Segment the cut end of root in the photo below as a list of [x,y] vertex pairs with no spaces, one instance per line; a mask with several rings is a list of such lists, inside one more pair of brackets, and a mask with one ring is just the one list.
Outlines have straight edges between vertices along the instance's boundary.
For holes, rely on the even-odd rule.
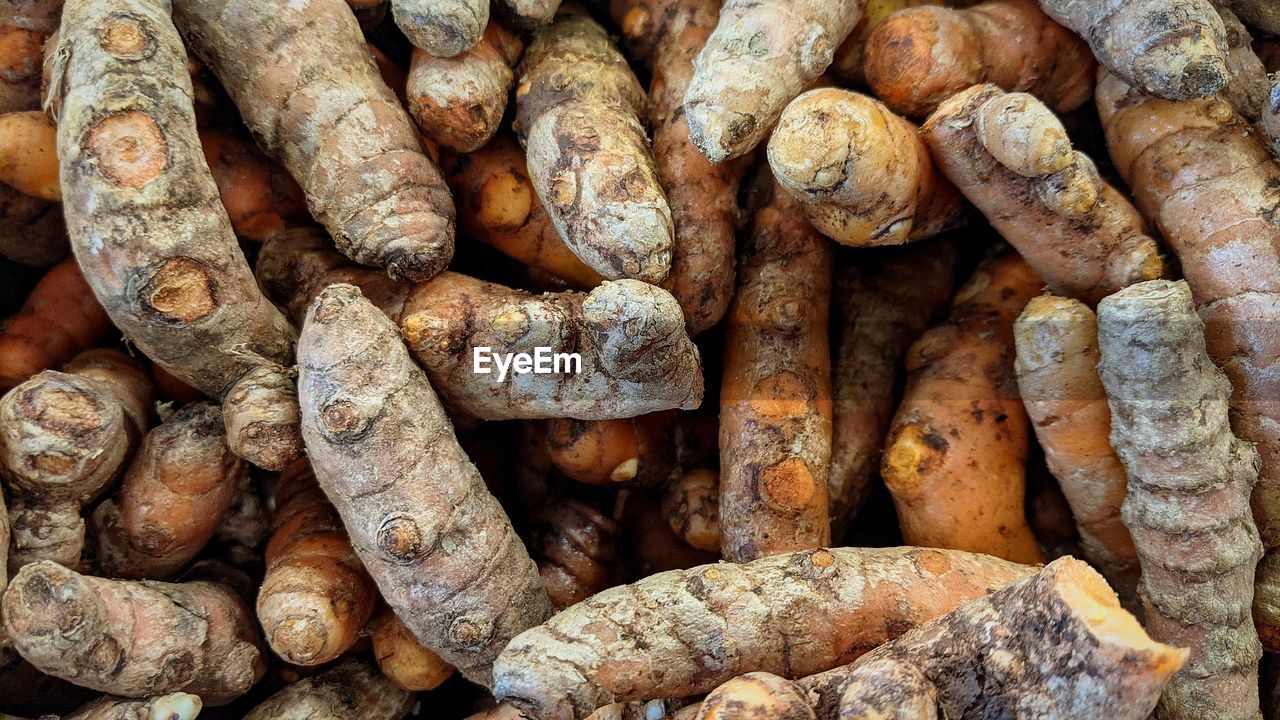
[[703,155],[714,165],[744,154],[754,146],[749,141],[755,131],[756,123],[755,116],[739,113],[701,102],[685,104],[686,119],[689,126],[691,140]]
[[421,282],[431,279],[446,268],[450,259],[450,255],[437,252],[399,252],[388,257],[386,267],[388,274],[395,280],[403,282]]
[[308,615],[291,615],[282,619],[269,630],[268,642],[272,649],[288,662],[306,666],[332,659],[326,656],[325,652],[329,644],[330,633],[325,623],[319,619]]
[[[92,629],[95,615],[80,576],[75,572],[53,562],[44,561],[25,565],[12,580],[4,596],[3,612],[6,630],[20,643],[22,638],[37,639],[51,637],[61,639],[68,638],[84,628]],[[48,653],[59,654],[60,641],[52,643],[36,643],[46,647]]]
[[150,717],[159,720],[194,720],[202,710],[202,701],[198,696],[186,693],[176,693],[151,700]]

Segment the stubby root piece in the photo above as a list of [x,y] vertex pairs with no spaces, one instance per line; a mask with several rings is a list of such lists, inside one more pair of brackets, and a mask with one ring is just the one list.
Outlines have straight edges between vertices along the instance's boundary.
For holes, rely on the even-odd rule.
[[42,370],[58,366],[90,347],[110,330],[111,322],[86,282],[74,259],[67,259],[51,269],[29,295],[21,310],[8,321],[0,335],[0,390],[14,387]]
[[622,530],[618,523],[590,505],[575,498],[553,497],[534,512],[529,522],[532,527],[527,544],[539,567],[540,574],[554,607],[559,610],[577,603],[615,583],[617,578],[617,551]]
[[374,655],[382,674],[400,687],[411,692],[424,692],[434,689],[454,674],[454,668],[429,649],[422,645],[390,608],[385,607],[370,623],[369,633]]
[[478,44],[457,57],[439,57],[421,49],[413,51],[406,89],[407,104],[411,114],[428,138],[444,146],[462,152],[472,152],[484,146],[497,132],[507,106],[508,94],[514,81],[513,65],[518,61],[523,49],[523,43],[518,36],[496,23],[490,23]]
[[489,0],[390,0],[392,14],[396,24],[413,45],[437,57],[453,57],[466,52],[482,41],[482,36],[489,21]]
[[675,464],[675,413],[659,412],[626,419],[590,421],[559,419],[548,421],[545,428],[549,457],[552,465],[570,479],[592,485],[611,486],[635,485],[652,486],[665,483],[671,475]]
[[348,660],[340,665],[289,685],[244,715],[244,720],[348,720],[356,717],[362,720],[402,720],[411,712],[416,702],[414,695],[400,688],[380,673],[367,661]]
[[172,693],[142,700],[127,700],[105,697],[78,709],[70,715],[65,716],[64,720],[195,720],[204,705],[198,696],[187,693]]

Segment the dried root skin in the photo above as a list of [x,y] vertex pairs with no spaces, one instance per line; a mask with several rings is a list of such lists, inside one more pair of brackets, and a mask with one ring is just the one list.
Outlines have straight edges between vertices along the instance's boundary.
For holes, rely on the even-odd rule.
[[0,335],[0,391],[12,388],[43,370],[60,365],[91,346],[110,330],[111,322],[82,275],[74,259],[67,259],[51,269],[29,295],[22,309],[8,321]]
[[850,84],[865,85],[864,62],[867,41],[877,27],[898,11],[923,5],[947,5],[946,0],[867,0],[859,23],[841,45],[836,49],[830,72]]
[[1017,349],[1016,368],[1020,394],[1049,467],[1071,508],[1085,558],[1099,568],[1123,597],[1134,598],[1139,571],[1137,554],[1131,535],[1119,517],[1128,486],[1125,470],[1110,443],[1111,414],[1097,368],[1099,361],[1097,317],[1081,302],[1049,294],[1032,299],[1013,327]]
[[550,459],[553,466],[570,479],[587,484],[605,486],[654,486],[666,483],[675,467],[675,413],[659,412],[626,419],[586,421],[565,418],[546,421],[546,434]]
[[245,720],[347,720],[353,718],[364,720],[400,720],[408,716],[416,702],[414,695],[398,687],[380,673],[367,661],[349,660],[337,666],[289,685],[256,707],[244,716]]
[[[1028,574],[1032,569],[992,558],[962,552],[915,548],[814,550],[767,558],[744,564],[718,564],[650,576],[634,584],[604,591],[514,639],[495,664],[496,696],[521,708],[532,720],[583,718],[600,706],[615,702],[685,696],[708,691],[720,683],[754,670],[801,677],[847,661],[916,625]],[[723,651],[710,655],[689,650],[701,646],[712,636]]]
[[300,420],[292,368],[271,364],[263,364],[252,369],[239,379],[223,396],[222,415],[227,434],[227,441],[237,454],[251,461],[254,465],[267,470],[280,470],[303,455],[303,447],[299,427]]
[[[74,0],[67,5],[56,54],[52,96],[61,98],[58,132],[64,205],[71,240],[88,282],[115,324],[146,354],[182,380],[219,399],[242,378],[262,366],[291,365],[295,331],[260,292],[238,246],[198,142],[184,48],[170,20],[168,4],[152,0]],[[236,445],[231,449],[257,463],[252,447]],[[278,407],[293,405],[292,392],[274,398]],[[132,153],[119,153],[120,143],[130,143]]]
[[1221,7],[1219,13],[1226,32],[1229,81],[1220,94],[1250,123],[1257,123],[1263,114],[1271,84],[1262,61],[1253,50],[1253,39],[1248,30],[1233,13]]
[[180,691],[196,694],[207,705],[221,705],[243,694],[261,677],[265,669],[250,611],[226,586],[202,581],[176,584],[105,579],[81,575],[49,561],[25,565],[12,580],[2,599],[4,628],[23,657],[45,673],[87,687],[120,696],[137,698]]
[[1064,127],[1051,111],[1028,94],[1008,94],[990,84],[964,90],[944,102],[921,129],[942,171],[986,216],[992,224],[1024,257],[1054,292],[1093,303],[1129,284],[1160,277],[1164,269],[1156,241],[1146,234],[1144,219],[1120,193],[1099,178],[1091,160],[1071,148]]
[[869,658],[850,672],[840,696],[838,712],[841,720],[938,720],[938,687],[914,664],[891,658]]
[[454,674],[455,669],[431,650],[422,645],[390,608],[384,607],[370,624],[370,637],[375,658],[382,673],[400,688],[412,692],[427,692],[437,687]]
[[668,485],[662,496],[661,505],[662,512],[671,530],[691,547],[718,554],[720,547],[719,500],[719,478],[717,470],[710,468],[699,468],[684,473]]
[[309,310],[299,347],[300,387],[304,437],[317,479],[343,519],[357,553],[389,604],[422,642],[476,683],[489,684],[493,657],[518,633],[548,618],[552,609],[533,564],[502,509],[453,437],[452,427],[426,377],[411,360],[394,324],[350,285],[333,285],[321,293]]
[[569,250],[545,211],[528,175],[525,153],[514,138],[500,133],[482,147],[468,154],[447,153],[443,167],[456,195],[459,226],[466,236],[483,243],[528,266],[543,270],[567,282],[573,287],[589,289],[601,283],[604,277],[587,266]]
[[202,708],[203,704],[198,696],[187,693],[171,693],[141,700],[128,700],[109,697],[105,697],[78,709],[73,713],[65,717],[65,720],[195,720]]
[[914,125],[895,114],[874,98],[838,88],[820,88],[804,93],[786,106],[768,142],[769,164],[779,184],[799,202],[810,222],[822,233],[846,246],[895,245],[926,238],[962,223],[969,209],[958,192],[938,171]]
[[918,7],[897,12],[880,25],[867,40],[864,69],[868,86],[894,111],[910,117],[926,117],[947,98],[975,84],[991,83],[1012,92],[1027,92],[1041,98],[1044,103],[1059,113],[1076,109],[1090,99],[1096,67],[1087,46],[1071,32],[1053,22],[1030,0],[991,0],[969,8]]
[[1273,366],[1280,351],[1280,226],[1272,209],[1279,203],[1280,169],[1258,139],[1221,98],[1174,103],[1142,96],[1112,76],[1099,81],[1098,104],[1112,158],[1146,217],[1153,217],[1178,258],[1207,328],[1207,351],[1228,375],[1235,391],[1232,397],[1232,428],[1240,438],[1257,444],[1263,468],[1253,495],[1254,516],[1265,549],[1280,549],[1280,438],[1274,430],[1280,422],[1280,381]]
[[519,37],[496,23],[490,23],[478,44],[456,57],[439,57],[420,49],[413,51],[406,89],[408,109],[421,130],[433,141],[459,152],[468,153],[483,147],[498,130],[507,106],[508,94],[514,81],[513,65],[518,61],[523,50],[523,43]]
[[1037,0],[1044,11],[1056,21],[1077,33],[1088,42],[1099,62],[1111,72],[1138,87],[1147,95],[1174,100],[1207,97],[1222,90],[1229,81],[1225,28],[1210,0]]
[[1013,322],[1029,300],[1040,291],[1042,281],[1021,258],[1009,253],[984,263],[958,292],[948,321],[925,332],[908,351],[906,366],[910,377],[886,442],[881,475],[893,496],[904,539],[910,544],[981,552],[1021,562],[1040,562],[1041,553],[1027,523],[1024,510],[1025,464],[1029,450],[1029,427],[1013,374],[1014,351]]
[[743,246],[738,275],[738,289],[728,313],[720,401],[720,507],[721,551],[727,561],[740,562],[768,555],[823,546],[830,543],[827,489],[832,435],[831,372],[828,330],[832,264],[832,246],[799,216],[797,202],[775,185],[771,202],[757,212],[751,234]]
[[202,128],[199,135],[203,152],[234,230],[237,236],[260,242],[277,232],[309,223],[310,218],[302,189],[287,171],[269,159],[253,144],[226,132]]
[[316,483],[313,472],[304,460],[287,467],[277,482],[275,508],[271,518],[271,536],[264,552],[266,568],[256,604],[257,616],[271,650],[289,663],[307,666],[319,665],[337,658],[355,643],[374,609],[376,587],[356,555],[339,516]]
[[[1127,613],[1101,577],[1084,563],[1065,557],[1035,573],[985,597],[978,598],[879,647],[851,665],[799,681],[819,710],[819,717],[836,717],[821,710],[829,706],[833,688],[838,698],[840,719],[864,718],[853,711],[859,706],[881,706],[896,689],[895,677],[917,690],[912,695],[922,712],[909,718],[943,717],[952,720],[1025,717],[1103,717],[1116,720],[1142,720],[1148,717],[1169,677],[1184,664],[1186,652],[1152,640],[1134,618]],[[937,697],[936,715],[931,710],[930,684]]]
[[70,253],[61,206],[29,195],[0,182],[0,256],[22,265],[33,267],[46,267],[54,265]]
[[153,424],[157,391],[156,384],[141,364],[127,353],[116,348],[95,348],[79,353],[63,367],[64,372],[98,381],[117,402],[132,425],[135,434],[139,439]]
[[1257,566],[1254,591],[1253,610],[1254,623],[1265,651],[1274,652],[1280,650],[1280,554],[1268,553]]
[[941,241],[868,255],[865,251],[837,255],[834,302],[836,345],[832,375],[833,409],[833,437],[830,473],[828,479],[828,501],[833,541],[843,538],[869,494],[894,411],[903,358],[910,344],[943,314],[954,291],[957,249],[954,243]]
[[621,53],[613,46],[606,31],[580,9],[562,11],[554,22],[536,33],[519,68],[516,127],[527,150],[530,177],[545,208],[570,250],[597,272],[609,279],[631,278],[657,284],[667,277],[671,264],[673,229],[671,213],[656,171],[642,119],[646,106],[646,95]]
[[816,716],[802,691],[789,680],[767,672],[750,672],[728,681],[710,693],[703,701],[696,716],[696,720],[815,720]]
[[1106,299],[1099,306],[1099,338],[1102,379],[1112,411],[1112,442],[1128,473],[1129,485],[1121,516],[1133,535],[1142,569],[1139,591],[1149,628],[1156,638],[1192,650],[1186,668],[1173,677],[1161,701],[1161,717],[1210,720],[1259,717],[1256,678],[1261,649],[1251,616],[1255,569],[1263,550],[1247,502],[1258,473],[1258,456],[1252,445],[1233,436],[1227,419],[1231,385],[1205,352],[1204,325],[1196,315],[1186,282],[1154,281],[1133,286]]
[[693,143],[713,164],[746,154],[764,139],[786,106],[824,72],[832,61],[834,52],[859,22],[865,0],[800,0],[796,2],[743,0],[727,0],[722,7],[719,23],[694,61],[694,73],[683,101]]
[[1262,133],[1273,156],[1280,158],[1280,74],[1275,74],[1270,77],[1270,89],[1263,107],[1260,122]]
[[358,263],[386,268],[394,278],[424,280],[443,270],[454,253],[453,203],[439,170],[424,153],[411,119],[380,77],[353,16],[342,0],[311,0],[303,4],[284,0],[177,0],[174,15],[192,49],[219,77],[267,154],[279,160],[304,187],[312,215],[328,229],[340,251]]
[[529,521],[533,528],[528,543],[553,606],[560,610],[575,604],[616,583],[616,562],[622,529],[616,522],[588,504],[574,498],[555,497],[535,511]]
[[480,43],[489,21],[489,0],[390,0],[392,15],[396,24],[414,46],[437,57],[446,58],[458,56],[472,49]]
[[166,580],[188,565],[212,537],[246,476],[246,464],[228,450],[220,408],[208,402],[185,405],[147,435],[114,497],[99,505],[93,514],[98,566],[105,574],[116,578]]
[[61,200],[56,149],[56,126],[51,122],[46,114],[38,110],[0,114],[0,181],[24,193],[46,201],[56,202]]
[[683,309],[692,335],[698,334],[717,324],[726,312],[734,291],[735,233],[740,213],[737,200],[739,186],[750,164],[749,157],[712,165],[693,144],[683,106],[684,96],[693,75],[693,61],[718,23],[719,0],[613,0],[612,9],[630,49],[650,66],[653,74],[649,89],[649,124],[653,132],[653,149],[658,177],[668,201],[675,231],[670,273],[661,286],[671,292]]

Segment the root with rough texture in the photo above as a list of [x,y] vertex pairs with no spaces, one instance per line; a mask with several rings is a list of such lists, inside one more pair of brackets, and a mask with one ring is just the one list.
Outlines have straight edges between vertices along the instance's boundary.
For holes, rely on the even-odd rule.
[[12,388],[43,370],[60,365],[93,345],[111,329],[111,323],[80,271],[74,259],[67,259],[51,269],[29,295],[21,310],[6,323],[0,335],[0,391]]
[[622,528],[613,520],[586,503],[571,497],[553,497],[533,513],[528,544],[553,605],[558,611],[571,606],[608,587],[616,581],[615,563]]
[[898,11],[923,5],[947,5],[946,0],[867,0],[860,22],[835,52],[829,72],[853,85],[865,85],[864,63],[867,40],[877,27]]
[[1102,301],[1098,312],[1101,376],[1112,412],[1111,441],[1128,474],[1129,484],[1121,518],[1132,533],[1141,566],[1139,593],[1152,636],[1192,651],[1186,666],[1170,682],[1160,702],[1159,716],[1173,720],[1218,720],[1260,718],[1257,677],[1261,648],[1251,615],[1255,570],[1263,551],[1249,508],[1250,492],[1258,476],[1258,456],[1252,445],[1233,436],[1228,422],[1230,384],[1205,351],[1204,325],[1196,314],[1186,282],[1153,281],[1132,286]]
[[437,687],[454,674],[455,669],[431,650],[422,645],[390,608],[384,607],[370,623],[369,632],[374,656],[382,673],[400,687],[411,692],[427,692]]
[[396,24],[414,46],[437,57],[455,57],[470,50],[482,41],[482,36],[489,22],[489,0],[390,0],[392,15]]
[[421,49],[413,51],[406,89],[407,105],[419,128],[433,141],[460,152],[472,152],[484,146],[497,132],[507,106],[508,94],[514,81],[513,67],[523,51],[523,43],[519,37],[496,23],[489,23],[479,43],[458,57],[439,57]]
[[[495,695],[521,709],[532,720],[583,718],[608,703],[685,696],[707,692],[720,683],[750,671],[806,676],[845,662],[907,630],[1030,573],[1032,568],[970,553],[915,548],[811,550],[757,560],[746,564],[718,564],[651,576],[631,585],[607,590],[515,638],[495,663]],[[718,638],[720,650],[713,654],[698,652],[710,634]]]
[[718,554],[720,547],[719,500],[719,478],[717,470],[710,468],[698,468],[685,473],[668,485],[661,500],[661,511],[672,531],[691,547]]
[[203,704],[198,696],[187,693],[173,693],[141,700],[128,700],[106,697],[78,709],[73,713],[66,716],[63,720],[195,720],[202,708]]
[[981,552],[1021,562],[1039,562],[1043,558],[1024,516],[1025,464],[1030,449],[1028,419],[1017,394],[1013,371],[1014,353],[1013,322],[1029,300],[1039,292],[1042,281],[1022,259],[1008,253],[984,263],[958,292],[948,321],[925,332],[908,351],[906,366],[910,376],[886,443],[881,476],[893,496],[904,540],[910,544]]
[[1217,4],[1226,6],[1248,24],[1271,35],[1280,35],[1280,7],[1271,0],[1214,0]]
[[414,695],[400,688],[381,674],[367,661],[348,660],[340,665],[289,685],[244,715],[244,720],[348,720],[352,718],[363,720],[400,720],[408,716],[416,702]]
[[454,438],[452,426],[424,373],[414,364],[393,323],[351,285],[332,285],[310,306],[299,346],[300,388],[303,433],[316,477],[344,521],[356,551],[387,602],[422,642],[476,683],[489,685],[492,660],[513,636],[549,617],[552,609],[534,565],[502,509]]

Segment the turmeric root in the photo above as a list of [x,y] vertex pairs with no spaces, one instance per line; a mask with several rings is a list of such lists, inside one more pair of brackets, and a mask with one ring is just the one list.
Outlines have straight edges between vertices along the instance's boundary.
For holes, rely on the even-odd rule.
[[199,714],[203,705],[199,697],[188,693],[172,693],[140,700],[128,700],[109,697],[102,698],[78,709],[73,713],[67,716],[64,720],[194,720]]
[[37,560],[52,560],[70,567],[79,567],[85,542],[85,523],[80,510],[116,482],[148,425],[154,391],[142,368],[118,351],[97,351],[86,363],[88,372],[81,374],[73,364],[66,372],[48,371],[40,373],[0,398],[0,460],[10,493],[11,546],[10,567],[14,570]]
[[539,566],[539,571],[553,606],[558,610],[575,604],[611,585],[612,574],[621,529],[617,523],[585,502],[571,497],[552,499],[536,511],[531,519],[530,550]]
[[0,334],[0,391],[12,388],[42,370],[60,365],[90,347],[110,330],[111,323],[80,271],[74,259],[67,259],[51,269],[34,289],[19,313],[9,320]]
[[201,130],[199,137],[205,157],[236,236],[260,242],[276,232],[308,223],[309,219],[302,190],[288,173],[265,157],[253,144],[217,130]]
[[613,46],[606,31],[579,8],[564,8],[554,22],[536,33],[520,66],[515,126],[527,151],[529,174],[542,203],[569,249],[593,269],[608,279],[631,278],[657,284],[667,277],[671,263],[673,225],[670,210],[658,178],[641,118],[646,105],[646,96],[623,56]]
[[947,98],[975,84],[990,83],[1011,92],[1028,92],[1059,113],[1076,109],[1090,99],[1096,66],[1083,41],[1048,18],[1032,0],[991,0],[969,8],[955,9],[928,6],[903,10],[890,16],[867,39],[864,70],[867,84],[891,110],[910,117],[926,117]]
[[220,408],[209,403],[197,403],[184,406],[148,434],[114,497],[101,503],[91,517],[96,536],[97,565],[106,574],[115,578],[167,580],[190,563],[210,539],[234,499],[247,470],[243,461],[229,453]]
[[1098,105],[1112,159],[1132,190],[1144,215],[1154,219],[1176,255],[1208,329],[1207,350],[1232,381],[1232,427],[1241,439],[1256,443],[1262,462],[1261,476],[1253,493],[1253,512],[1264,545],[1269,551],[1280,548],[1280,437],[1273,431],[1280,421],[1280,383],[1273,367],[1280,352],[1280,336],[1274,329],[1280,321],[1280,292],[1271,278],[1280,277],[1280,226],[1272,210],[1280,171],[1260,140],[1220,98],[1174,103],[1141,95],[1110,75],[1099,81]]
[[821,88],[804,93],[787,106],[768,142],[769,164],[780,185],[799,202],[810,222],[825,235],[847,246],[895,245],[926,238],[962,223],[968,208],[957,191],[935,167],[914,125],[894,114],[873,98],[837,88]]
[[[521,709],[532,720],[582,718],[604,704],[653,698],[681,697],[708,691],[720,683],[752,670],[803,677],[846,661],[921,623],[1030,573],[1031,568],[965,552],[915,548],[861,549],[816,549],[761,559],[745,564],[717,564],[652,576],[631,585],[607,590],[515,638],[494,664],[495,695]],[[713,635],[721,647],[714,655],[691,651]]]
[[1013,323],[1028,301],[1040,291],[1041,280],[1021,258],[1006,254],[984,263],[958,292],[948,321],[925,332],[908,351],[906,366],[909,376],[903,398],[892,423],[882,465],[882,477],[893,496],[904,539],[908,544],[969,550],[1022,562],[1040,562],[1041,555],[1024,513],[1025,463],[1029,452],[1028,419],[1017,394],[1013,371],[1014,352]]
[[816,720],[814,710],[792,682],[774,674],[765,672],[751,672],[730,680],[714,690],[703,700],[696,716],[697,720],[805,720]]
[[1249,508],[1249,495],[1258,474],[1258,456],[1252,445],[1233,436],[1227,420],[1231,385],[1205,352],[1204,323],[1197,317],[1186,282],[1153,281],[1132,286],[1102,301],[1098,313],[1101,376],[1112,411],[1111,441],[1130,478],[1121,518],[1132,533],[1142,570],[1138,593],[1153,637],[1192,650],[1186,666],[1172,678],[1160,702],[1159,716],[1174,719],[1260,718],[1257,677],[1261,648],[1251,615],[1255,569],[1263,550]]
[[1077,0],[1037,0],[1045,13],[1086,40],[1100,64],[1147,95],[1174,100],[1208,97],[1222,90],[1229,80],[1226,57],[1227,49],[1224,26],[1210,0],[1098,0],[1084,2]]
[[735,234],[739,213],[737,193],[750,159],[711,164],[693,144],[682,102],[693,75],[693,60],[717,24],[720,3],[716,0],[612,0],[611,9],[633,54],[653,71],[648,93],[648,120],[653,132],[653,150],[658,178],[668,200],[675,231],[670,273],[661,286],[671,292],[683,309],[691,334],[696,335],[716,325],[726,312],[734,291]]
[[13,578],[2,599],[4,629],[21,655],[43,672],[89,688],[121,696],[138,698],[180,691],[195,694],[207,705],[222,705],[245,693],[263,674],[265,666],[257,645],[258,639],[248,607],[225,586],[210,582],[166,583],[111,580],[82,575],[49,561],[25,565]]
[[1251,123],[1259,123],[1271,85],[1262,61],[1253,50],[1253,40],[1248,30],[1233,13],[1225,9],[1218,10],[1226,32],[1227,52],[1227,63],[1229,79],[1221,94],[1233,107],[1240,114]]
[[795,3],[778,0],[727,0],[722,6],[718,25],[694,61],[694,73],[684,98],[684,109],[694,145],[714,164],[746,154],[761,142],[780,116],[785,106],[820,76],[832,62],[834,52],[859,22],[865,0],[801,0]]
[[946,0],[867,0],[863,10],[862,18],[854,29],[841,45],[836,49],[830,69],[831,73],[850,83],[865,84],[864,64],[866,44],[873,31],[895,13],[899,11],[923,5],[947,5]]
[[507,106],[508,94],[514,81],[513,65],[518,61],[523,50],[523,43],[519,37],[495,22],[490,22],[478,44],[456,57],[440,57],[420,49],[413,51],[407,84],[408,109],[424,134],[441,145],[462,152],[471,152],[485,145],[497,131]]
[[70,254],[61,206],[26,194],[4,183],[0,183],[0,256],[20,264],[32,267],[47,267],[55,264]]
[[1277,77],[1272,84],[1262,110],[1260,120],[1260,126],[1267,143],[1268,148],[1275,157],[1280,158],[1280,76]]
[[[398,324],[406,342],[450,407],[482,419],[569,417],[591,420],[623,418],[675,408],[691,409],[700,405],[703,389],[699,353],[687,336],[677,303],[662,289],[631,280],[608,282],[586,294],[571,292],[535,296],[451,272],[426,283],[395,284],[363,269],[344,266],[341,257],[326,248],[321,234],[306,230],[279,235],[262,247],[257,270],[265,288],[285,307],[299,309],[324,286],[335,281],[355,283]],[[536,353],[539,347],[574,351],[579,359],[560,358],[560,373],[542,374],[512,370],[515,355]],[[481,373],[475,372],[477,352],[483,357]],[[506,373],[497,363],[507,362]]]
[[828,327],[832,264],[831,246],[798,216],[796,202],[775,184],[771,203],[757,211],[751,235],[743,247],[736,294],[728,314],[720,402],[720,528],[722,553],[726,560],[740,562],[767,555],[824,546],[830,542],[827,489],[832,434],[831,373]]
[[514,138],[498,134],[484,146],[469,154],[445,153],[444,169],[456,194],[459,226],[467,237],[479,241],[526,265],[544,270],[578,288],[590,289],[604,281],[600,274],[588,267],[569,250],[547,215],[528,176],[524,152]]
[[63,0],[11,0],[0,7],[0,113],[33,110],[39,108],[43,47],[46,38],[58,29]]
[[[1064,558],[985,597],[977,598],[884,644],[852,664],[791,683],[773,677],[775,697],[806,700],[820,718],[865,719],[874,718],[971,720],[1024,717],[1091,717],[1121,720],[1147,719],[1169,677],[1183,665],[1187,652],[1152,640],[1133,616],[1123,609],[1103,578],[1081,561]],[[730,717],[720,713],[745,694],[727,684],[708,696],[701,709],[702,717]],[[757,701],[759,692],[746,694],[746,701]]]
[[718,553],[720,548],[719,504],[719,476],[716,470],[709,468],[697,468],[683,474],[669,485],[664,492],[661,503],[662,512],[673,532],[692,547],[709,552]]
[[454,668],[429,649],[422,645],[390,608],[384,607],[371,623],[370,634],[374,655],[382,673],[400,688],[413,692],[425,692],[437,687],[454,674]]
[[828,477],[829,514],[834,542],[843,538],[868,497],[893,415],[902,361],[910,344],[941,316],[953,294],[957,251],[954,243],[941,241],[881,252],[858,251],[837,256],[834,306],[836,333],[833,372],[833,437],[830,473]]
[[1253,27],[1272,35],[1280,35],[1280,8],[1268,0],[1215,0],[1218,4],[1227,6],[1241,19]]
[[[69,235],[87,281],[117,327],[149,357],[186,382],[226,402],[227,422],[230,446],[237,455],[268,469],[279,469],[301,451],[292,382],[281,375],[292,362],[295,331],[259,290],[240,251],[197,140],[184,47],[170,20],[168,3],[157,0],[74,0],[67,4],[56,51],[51,96],[60,98],[58,130],[61,180]],[[239,393],[252,393],[256,401],[244,407],[234,402]]]
[[442,271],[452,257],[454,241],[452,198],[437,168],[423,152],[412,122],[393,92],[381,80],[352,14],[341,0],[311,0],[303,5],[288,0],[177,0],[173,14],[192,49],[221,80],[264,151],[284,165],[304,189],[312,215],[329,230],[339,251],[358,263],[383,267],[396,279],[424,280]]
[[967,89],[947,99],[921,128],[942,172],[975,204],[1007,241],[1017,249],[1054,292],[1094,304],[1103,297],[1130,284],[1160,277],[1164,269],[1156,241],[1146,234],[1142,217],[1119,192],[1100,179],[1092,160],[1072,148],[1064,126],[1050,110],[1029,94],[1004,92],[991,84]]
[[350,531],[352,544],[389,605],[423,643],[473,681],[489,685],[492,660],[513,636],[549,617],[552,609],[533,564],[503,511],[453,437],[452,428],[425,375],[413,363],[393,323],[349,285],[334,285],[323,291],[309,309],[299,346],[300,388],[304,437],[317,479]]
[[347,720],[354,717],[363,720],[400,720],[408,716],[416,703],[414,695],[398,687],[366,661],[348,660],[340,665],[287,686],[245,715],[244,720]]
[[0,182],[6,183],[24,193],[48,201],[61,201],[58,174],[58,163],[55,144],[56,128],[42,111],[31,110],[0,115]]
[[1123,597],[1133,598],[1138,578],[1138,559],[1131,535],[1119,518],[1127,487],[1124,468],[1110,444],[1111,415],[1098,371],[1097,319],[1091,309],[1077,301],[1050,295],[1033,298],[1015,323],[1016,371],[1020,393],[1047,462],[1072,510],[1085,558],[1099,568]]
[[275,653],[293,665],[318,665],[337,658],[355,643],[373,611],[377,590],[353,549],[336,511],[322,493],[306,461],[297,461],[282,472],[277,482],[274,511],[271,516],[271,536],[264,553],[266,569],[255,607],[268,644]]
[[392,15],[396,24],[414,46],[437,57],[454,57],[473,49],[481,40],[489,20],[489,0],[390,0]]
[[547,440],[550,460],[554,466],[570,479],[587,484],[609,486],[618,484],[652,486],[667,482],[675,466],[674,413],[659,412],[626,419],[590,421],[555,419],[547,421]]

